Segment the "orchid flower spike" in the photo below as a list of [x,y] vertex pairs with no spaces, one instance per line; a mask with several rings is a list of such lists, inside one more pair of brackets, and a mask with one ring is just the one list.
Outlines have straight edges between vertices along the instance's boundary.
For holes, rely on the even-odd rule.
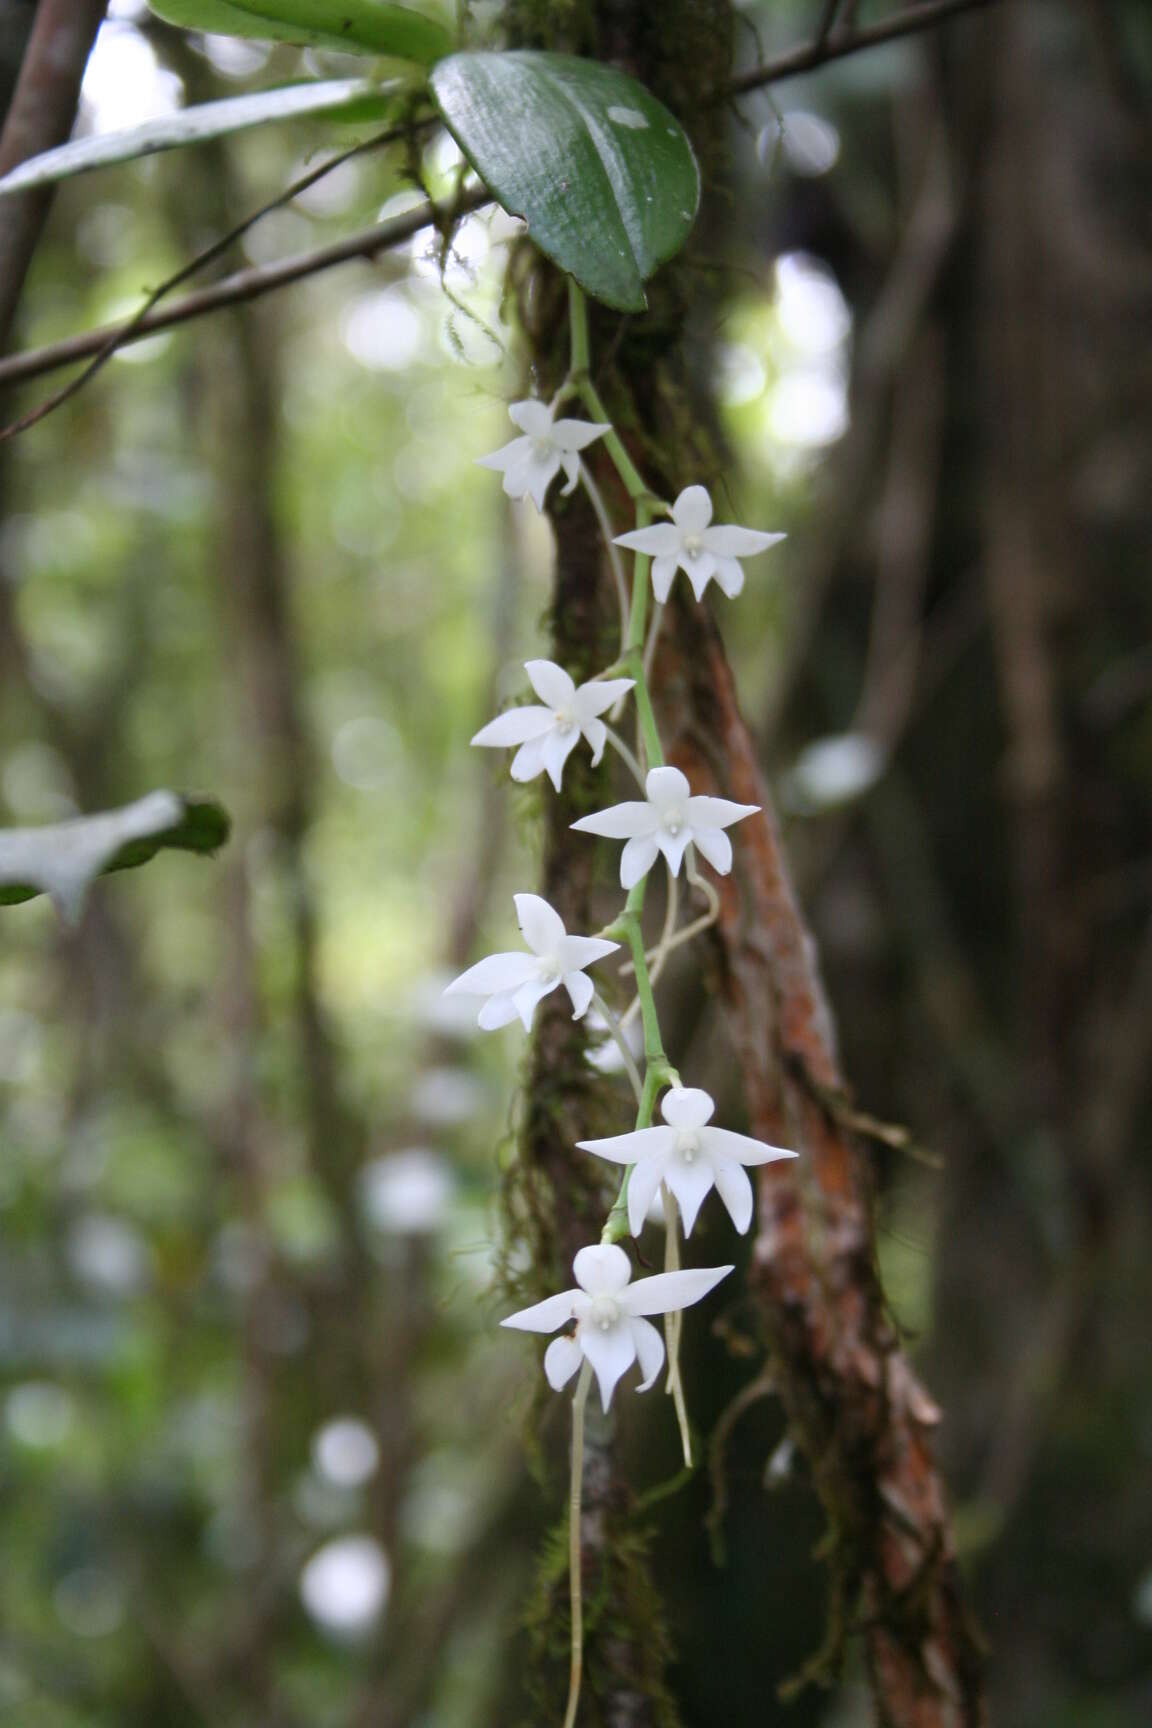
[[545,659],[525,662],[525,669],[541,704],[510,708],[482,728],[471,740],[473,745],[485,747],[520,746],[510,768],[514,780],[526,782],[546,770],[558,794],[561,789],[563,766],[582,735],[593,751],[592,766],[599,765],[607,739],[606,725],[599,717],[634,686],[634,679],[593,680],[577,687],[565,669]]
[[686,847],[691,843],[722,876],[731,870],[732,846],[723,829],[759,810],[759,806],[744,805],[712,796],[691,795],[688,779],[675,767],[662,766],[651,769],[645,779],[646,801],[628,801],[579,819],[571,826],[577,830],[627,842],[621,855],[620,882],[628,891],[652,868],[658,854],[663,851],[671,873],[678,876]]
[[740,559],[757,555],[787,537],[781,533],[766,533],[732,525],[711,525],[713,507],[708,491],[698,484],[682,490],[671,509],[672,522],[657,524],[617,536],[615,544],[653,556],[652,577],[656,600],[666,603],[677,568],[686,571],[697,600],[701,600],[709,581],[714,577],[725,594],[732,599],[742,591],[745,577]]
[[509,405],[510,418],[523,434],[492,454],[477,459],[480,466],[503,472],[503,491],[513,499],[533,498],[538,510],[543,511],[546,493],[562,466],[569,482],[563,489],[564,495],[571,494],[581,477],[579,452],[610,429],[610,425],[573,419],[553,420],[554,407],[538,400],[527,400]]
[[716,1187],[739,1233],[747,1232],[752,1219],[753,1191],[744,1166],[757,1166],[795,1157],[796,1153],[720,1128],[708,1126],[715,1107],[711,1095],[699,1088],[673,1088],[666,1093],[660,1108],[666,1126],[651,1127],[613,1137],[579,1142],[581,1148],[616,1163],[633,1166],[628,1183],[628,1214],[631,1233],[638,1237],[660,1183],[666,1184],[679,1205],[686,1236],[691,1234],[701,1203],[711,1188]]
[[530,952],[502,952],[486,957],[449,984],[443,994],[469,994],[488,997],[479,1013],[478,1024],[487,1031],[507,1025],[519,1015],[526,1030],[530,1030],[536,1003],[562,983],[572,1001],[574,1019],[582,1018],[591,1003],[595,990],[584,969],[618,948],[619,944],[599,938],[569,935],[559,914],[541,897],[521,892],[514,897],[519,925]]
[[602,1244],[583,1248],[575,1256],[573,1268],[579,1287],[550,1297],[503,1320],[501,1326],[548,1334],[575,1318],[575,1333],[556,1338],[545,1352],[544,1371],[551,1387],[559,1391],[587,1359],[598,1377],[604,1411],[609,1409],[616,1383],[638,1359],[644,1379],[638,1390],[647,1390],[656,1380],[664,1361],[664,1346],[658,1330],[643,1316],[676,1312],[699,1301],[734,1269],[730,1266],[663,1273],[631,1283],[631,1263],[619,1246]]

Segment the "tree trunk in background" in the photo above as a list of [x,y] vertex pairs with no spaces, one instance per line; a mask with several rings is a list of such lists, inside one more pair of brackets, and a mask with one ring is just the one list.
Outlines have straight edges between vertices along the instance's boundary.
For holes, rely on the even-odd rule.
[[[861,234],[834,260],[865,312],[856,347],[852,430],[837,462],[842,534],[811,629],[822,650],[803,665],[778,750],[856,726],[893,752],[889,770],[856,817],[830,816],[799,837],[817,933],[843,1020],[849,1067],[869,1107],[902,1121],[946,1159],[943,1177],[890,1170],[898,1218],[940,1214],[931,1375],[948,1415],[941,1441],[977,1560],[976,1599],[992,1645],[993,1717],[1018,1728],[1096,1721],[1132,1728],[1147,1717],[1147,1632],[1134,1608],[1152,1549],[1152,1507],[1135,1516],[1124,1487],[1141,1473],[1149,1412],[1140,1338],[1152,1291],[1138,1235],[1150,1203],[1146,1152],[1152,1069],[1152,936],[1148,896],[1152,817],[1147,719],[1152,670],[1147,551],[1152,533],[1152,459],[1146,435],[1152,278],[1150,104],[1135,68],[1146,8],[1018,2],[917,51],[924,78],[895,96],[896,129],[917,186],[918,218],[896,223],[888,255]],[[939,393],[914,463],[900,456],[901,427],[926,389]],[[898,299],[892,283],[920,276],[895,342],[873,340]],[[911,686],[893,706],[861,698],[904,668]],[[879,622],[904,607],[875,685]],[[944,192],[933,192],[931,165],[942,149]],[[891,475],[903,479],[893,537]]]
[[[90,51],[107,8],[107,0],[40,0],[0,139],[0,176],[25,160],[68,140],[74,123],[82,78]],[[54,188],[45,187],[0,201],[0,352],[6,350],[25,278],[52,202]]]
[[[827,1673],[835,1672],[847,1633],[863,1630],[878,1720],[895,1728],[973,1728],[983,1721],[978,1646],[963,1606],[948,1515],[929,1440],[938,1414],[913,1375],[887,1311],[874,1264],[869,1172],[861,1148],[836,1117],[843,1086],[834,1055],[830,1017],[813,967],[807,933],[790,889],[752,739],[737,706],[722,643],[703,611],[675,606],[675,630],[657,666],[657,708],[672,719],[673,756],[702,784],[765,808],[766,818],[745,825],[717,934],[721,985],[754,1133],[798,1147],[800,1161],[764,1173],[753,1282],[770,1342],[777,1387],[831,1523],[833,1592]],[[610,409],[653,483],[671,495],[691,478],[715,479],[719,470],[708,328],[716,314],[689,259],[663,271],[650,288],[651,314],[635,326],[598,314],[593,321],[593,365]],[[705,239],[723,137],[706,95],[723,82],[731,49],[732,12],[721,0],[687,0],[672,6],[601,4],[586,39],[532,24],[540,8],[517,7],[520,41],[612,59],[646,83],[691,127],[705,173]],[[580,1035],[557,1009],[543,1016],[536,1036],[523,1159],[549,1192],[558,1226],[538,1243],[563,1283],[570,1252],[599,1228],[596,1192],[571,1143],[595,1132]],[[552,653],[579,674],[607,662],[614,612],[584,510],[556,508],[557,570]],[[544,890],[570,924],[591,929],[589,848],[567,826],[586,807],[587,785],[577,781],[548,806]],[[563,302],[549,273],[543,271],[526,318],[536,385],[545,394],[562,377],[567,357]],[[587,1721],[654,1721],[653,1700],[623,1692],[619,1676],[595,1679],[596,1644]],[[593,1498],[627,1502],[607,1441],[590,1479]],[[590,1576],[606,1542],[603,1520],[585,1535]]]

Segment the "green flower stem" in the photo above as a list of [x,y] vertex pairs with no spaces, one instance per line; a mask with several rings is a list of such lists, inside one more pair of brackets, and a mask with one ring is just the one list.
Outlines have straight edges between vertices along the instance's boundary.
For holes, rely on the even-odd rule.
[[586,298],[574,279],[569,278],[570,360],[569,376],[565,386],[573,385],[593,419],[609,425],[610,430],[604,434],[603,441],[629,495],[635,502],[652,496],[611,422],[611,418],[590,376],[590,357]]

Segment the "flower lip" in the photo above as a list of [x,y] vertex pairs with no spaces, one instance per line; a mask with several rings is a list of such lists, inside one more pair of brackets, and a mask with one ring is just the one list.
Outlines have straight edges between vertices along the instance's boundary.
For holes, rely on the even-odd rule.
[[593,1297],[583,1323],[595,1325],[602,1331],[609,1331],[619,1322],[621,1311],[619,1303],[610,1295],[600,1294]]

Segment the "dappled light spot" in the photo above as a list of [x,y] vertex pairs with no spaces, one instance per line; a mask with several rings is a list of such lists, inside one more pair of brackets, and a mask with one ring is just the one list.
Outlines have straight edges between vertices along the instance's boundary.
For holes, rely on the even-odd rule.
[[145,37],[129,25],[111,20],[102,25],[83,77],[82,91],[83,105],[90,118],[91,129],[98,134],[121,130],[179,111],[183,100],[183,84],[175,74],[162,68]]
[[797,813],[812,814],[848,803],[866,793],[882,775],[885,765],[884,751],[876,741],[860,733],[847,733],[817,740],[802,751],[781,785],[782,798],[788,808]]
[[319,1549],[305,1565],[300,1576],[300,1595],[306,1610],[322,1631],[339,1640],[355,1640],[369,1632],[384,1611],[390,1587],[390,1567],[382,1546],[368,1535],[352,1535],[333,1540]]
[[363,1167],[359,1185],[362,1210],[370,1224],[387,1234],[426,1234],[438,1230],[445,1222],[455,1194],[455,1181],[447,1162],[432,1150],[413,1148],[376,1158]]
[[361,365],[377,371],[400,371],[409,366],[420,354],[424,340],[424,326],[419,313],[411,304],[401,289],[393,288],[361,295],[345,310],[341,322],[341,333],[346,349]]
[[51,1450],[63,1444],[72,1429],[75,1417],[75,1405],[71,1395],[63,1388],[49,1381],[30,1381],[14,1386],[7,1396],[4,1408],[5,1423],[12,1438],[29,1450]]
[[312,1445],[313,1461],[318,1472],[338,1488],[349,1489],[361,1487],[374,1475],[379,1463],[379,1445],[370,1427],[358,1417],[340,1417],[326,1423],[315,1436]]
[[107,1637],[118,1630],[123,1621],[125,1604],[122,1587],[114,1575],[105,1569],[94,1566],[84,1566],[69,1573],[59,1582],[54,1594],[54,1604],[60,1620],[68,1631],[81,1638],[92,1639]]

